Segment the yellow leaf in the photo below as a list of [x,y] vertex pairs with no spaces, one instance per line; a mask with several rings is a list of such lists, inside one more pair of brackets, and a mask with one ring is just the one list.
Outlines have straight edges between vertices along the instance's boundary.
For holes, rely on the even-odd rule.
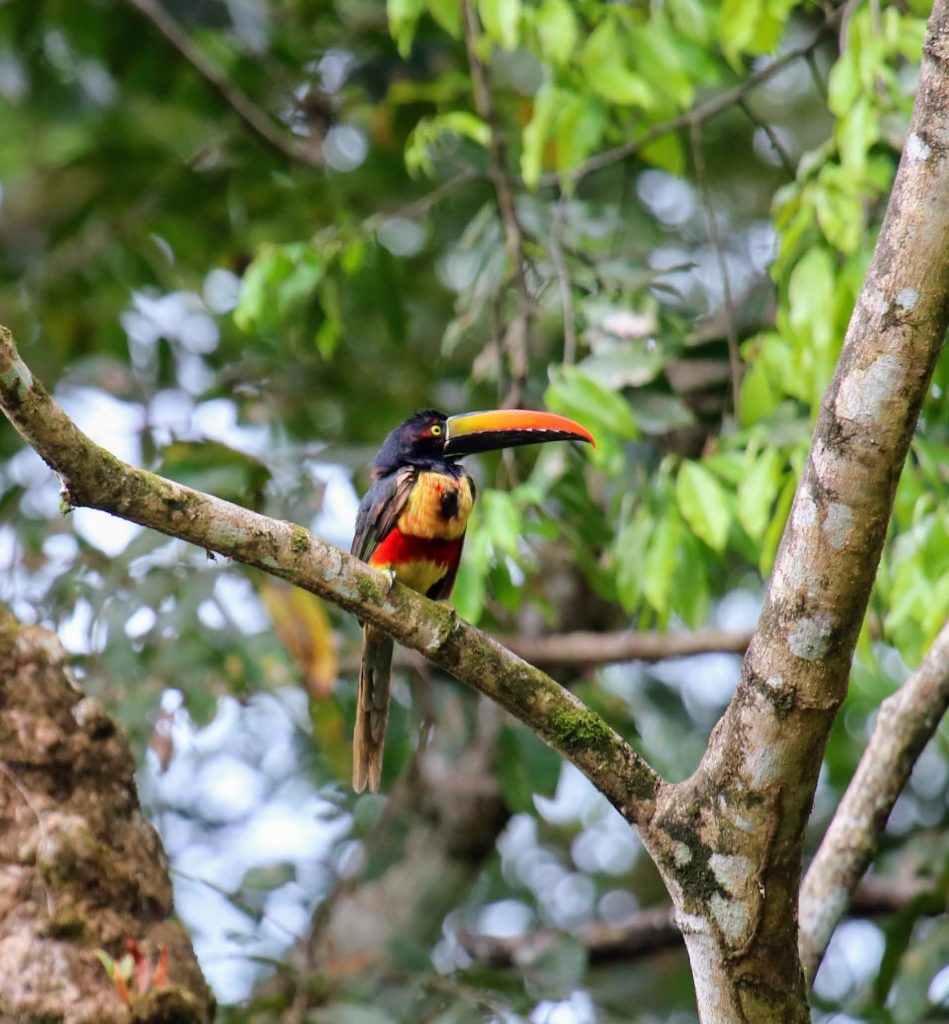
[[298,588],[267,580],[259,585],[260,596],[271,618],[276,634],[297,666],[307,691],[314,699],[325,699],[331,692],[338,674],[336,646],[329,618],[322,601],[314,595]]

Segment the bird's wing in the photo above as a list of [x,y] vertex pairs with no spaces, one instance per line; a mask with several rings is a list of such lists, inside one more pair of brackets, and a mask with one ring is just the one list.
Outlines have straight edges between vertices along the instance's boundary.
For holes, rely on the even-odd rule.
[[374,481],[361,502],[357,515],[355,533],[351,553],[367,562],[372,553],[397,523],[417,478],[415,467],[407,466]]

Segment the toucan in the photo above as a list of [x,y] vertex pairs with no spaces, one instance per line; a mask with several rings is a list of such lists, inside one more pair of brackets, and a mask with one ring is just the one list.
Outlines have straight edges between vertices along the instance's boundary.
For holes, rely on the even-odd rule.
[[[590,432],[573,420],[549,412],[512,409],[483,411],[447,416],[434,409],[418,411],[389,433],[372,466],[372,482],[359,507],[351,552],[374,567],[390,572],[396,580],[438,601],[450,597],[459,566],[468,518],[476,498],[475,485],[459,463],[464,456],[486,451],[560,440],[595,442]],[[364,645],[359,678],[353,748],[353,787],[358,793],[366,787],[378,792],[390,700],[390,681],[393,641],[371,625],[364,625]]]

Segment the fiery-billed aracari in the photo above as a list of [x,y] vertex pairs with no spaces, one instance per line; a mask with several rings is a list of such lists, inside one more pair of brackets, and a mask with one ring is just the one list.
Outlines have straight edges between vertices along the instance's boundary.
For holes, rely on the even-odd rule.
[[[449,598],[459,566],[468,517],[475,499],[475,484],[458,463],[463,456],[480,452],[558,440],[595,441],[587,430],[572,420],[551,413],[520,410],[498,410],[448,416],[431,409],[415,413],[389,434],[374,462],[372,472],[373,481],[359,507],[352,553],[375,567],[391,571],[397,580],[435,600]],[[390,699],[390,678],[393,640],[366,624],[358,691],[353,754],[353,785],[356,790],[378,790]]]

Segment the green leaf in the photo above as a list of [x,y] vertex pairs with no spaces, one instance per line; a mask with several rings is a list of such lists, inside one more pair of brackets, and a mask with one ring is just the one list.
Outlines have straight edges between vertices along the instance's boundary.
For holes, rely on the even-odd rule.
[[486,535],[495,549],[510,555],[518,555],[523,526],[521,511],[517,506],[511,494],[501,491],[489,490],[480,497],[482,517],[480,528]]
[[719,17],[719,38],[724,54],[733,66],[738,66],[740,56],[750,45],[762,13],[762,0],[723,0]]
[[486,146],[490,138],[490,133],[486,124],[476,115],[468,111],[457,110],[429,117],[421,117],[407,138],[405,149],[405,164],[410,173],[414,174],[420,171],[429,175],[435,173],[430,151],[438,142],[442,134],[449,133],[469,139],[479,145]]
[[559,90],[560,101],[555,123],[557,170],[570,170],[582,163],[600,144],[609,124],[609,113],[605,104],[595,96],[588,93],[569,93],[564,90]]
[[453,39],[460,39],[462,35],[462,29],[461,4],[456,0],[426,0],[427,9],[434,19]]
[[756,359],[746,360],[749,365],[741,380],[740,403],[740,417],[742,425],[750,426],[766,418],[774,411],[780,400],[780,394],[772,382],[767,359],[767,339],[762,337],[762,344]]
[[113,980],[116,974],[116,965],[114,960],[104,949],[95,949],[95,955],[105,970],[110,980]]
[[750,448],[746,457],[748,468],[737,489],[737,517],[743,528],[753,540],[759,541],[771,520],[772,506],[780,489],[783,467],[783,461],[778,450],[768,447],[757,456]]
[[571,58],[578,34],[577,22],[572,5],[566,0],[544,0],[536,12],[535,21],[541,51],[546,58],[554,64],[564,64]]
[[592,33],[582,51],[581,62],[587,80],[592,88],[602,97],[612,103],[639,107],[648,110],[654,107],[654,98],[650,87],[642,77],[630,70],[627,63],[628,49],[623,33],[613,19],[606,18]]
[[458,110],[440,115],[432,121],[439,131],[446,131],[471,140],[482,146],[487,146],[490,140],[490,132],[488,126],[476,115],[470,112]]
[[397,48],[402,58],[407,58],[410,54],[418,20],[425,8],[425,0],[387,0],[387,13],[390,32],[396,43]]
[[520,725],[504,725],[498,739],[498,776],[505,801],[512,811],[531,813],[535,810],[533,794],[549,797],[553,797],[558,781],[562,762],[560,756],[531,731]]
[[617,568],[616,573],[617,595],[625,611],[631,613],[638,609],[643,593],[643,580],[646,574],[645,554],[649,546],[656,522],[647,506],[641,506],[630,521],[619,532],[614,545],[614,556]]
[[725,491],[715,477],[701,464],[689,461],[682,464],[676,482],[676,494],[679,507],[683,517],[696,535],[715,551],[722,552],[726,544],[732,516]]
[[648,21],[635,27],[631,33],[632,46],[637,56],[636,66],[639,72],[658,93],[668,96],[676,107],[681,110],[689,108],[693,103],[694,89],[686,64],[680,39],[675,38],[665,18],[656,13]]
[[642,582],[643,593],[652,608],[664,619],[668,616],[670,608],[670,597],[677,561],[682,522],[674,506],[669,505],[653,533],[644,560],[644,574]]
[[670,594],[670,606],[683,620],[688,627],[696,628],[707,622],[709,602],[709,586],[710,574],[708,562],[710,556],[697,539],[686,532],[680,538],[676,567],[672,577],[672,584]]
[[491,544],[486,532],[481,530],[481,501],[475,504],[468,526],[468,537],[464,553],[451,597],[451,601],[461,617],[475,624],[479,623],[484,611],[487,577],[490,567]]
[[243,276],[240,299],[233,313],[235,324],[245,332],[273,330],[312,297],[327,268],[328,258],[336,253],[335,247],[329,247],[323,252],[314,245],[296,243],[283,246],[262,246]]
[[762,542],[758,569],[762,576],[767,576],[771,571],[781,538],[783,534],[796,489],[797,483],[796,475],[792,474],[781,492],[771,521],[765,531]]
[[879,122],[879,112],[874,108],[866,97],[860,97],[837,123],[836,135],[840,152],[841,164],[845,171],[858,177],[863,175],[866,166],[868,150],[878,141],[880,133]]
[[855,102],[861,91],[861,86],[855,60],[851,51],[847,50],[841,56],[831,69],[828,79],[828,106],[831,112],[838,118],[844,116]]
[[715,18],[711,6],[704,4],[699,0],[667,0],[667,5],[671,19],[676,28],[683,36],[707,50],[712,36]]
[[606,387],[580,367],[566,365],[552,371],[550,384],[546,393],[546,404],[553,410],[577,419],[596,435],[597,425],[621,438],[634,439],[640,435],[631,406],[621,394]]
[[521,157],[521,173],[527,187],[533,189],[537,187],[543,167],[544,148],[554,123],[561,100],[561,91],[549,82],[545,82],[535,94],[532,117],[523,130],[523,141]]
[[478,7],[482,22],[488,36],[505,50],[512,51],[517,47],[519,40],[519,25],[521,14],[521,0],[479,0]]
[[680,177],[684,174],[686,167],[685,153],[682,141],[678,134],[670,133],[642,147],[640,152],[643,159],[654,166],[667,171],[671,174]]

